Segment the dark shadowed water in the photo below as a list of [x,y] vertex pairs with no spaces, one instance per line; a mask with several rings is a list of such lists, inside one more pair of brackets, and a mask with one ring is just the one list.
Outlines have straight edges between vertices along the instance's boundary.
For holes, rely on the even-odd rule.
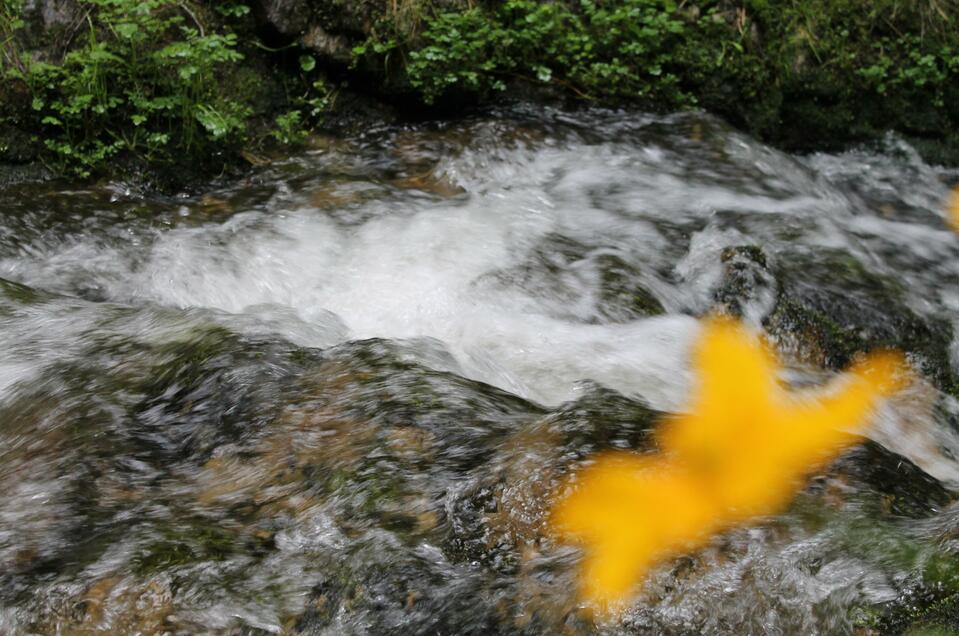
[[[941,207],[955,174],[926,164],[898,139],[847,154],[794,157],[771,149],[708,117],[511,112],[455,124],[373,130],[354,138],[316,138],[304,153],[261,167],[244,181],[197,196],[158,197],[117,182],[78,190],[60,183],[11,186],[0,192],[0,625],[2,633],[615,634],[865,633],[902,608],[959,591],[959,511],[951,502],[959,477],[959,344],[959,238],[946,227]],[[881,411],[869,442],[815,477],[788,512],[717,538],[708,548],[661,565],[625,614],[596,624],[575,598],[576,550],[554,544],[543,520],[559,480],[599,448],[644,448],[660,414],[682,408],[692,381],[687,353],[698,332],[697,317],[718,309],[738,314],[769,333],[787,359],[785,381],[801,385],[821,383],[863,349],[891,345],[904,349],[924,379]]]

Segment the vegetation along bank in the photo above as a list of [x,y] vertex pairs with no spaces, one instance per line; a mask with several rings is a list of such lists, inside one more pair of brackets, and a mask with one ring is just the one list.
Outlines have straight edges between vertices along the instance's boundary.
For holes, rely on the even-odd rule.
[[832,149],[897,131],[934,163],[959,164],[959,4],[954,0],[688,0],[570,0],[563,2],[448,0],[225,0],[0,0],[0,163],[42,165],[53,174],[108,176],[134,171],[171,182],[230,171],[306,142],[315,129],[376,119],[449,116],[502,97],[663,111],[699,108],[716,113],[746,131],[789,150]]

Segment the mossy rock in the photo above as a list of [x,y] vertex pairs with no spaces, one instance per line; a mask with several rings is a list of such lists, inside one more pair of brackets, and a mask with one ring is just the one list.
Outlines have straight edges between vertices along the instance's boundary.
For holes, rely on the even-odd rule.
[[[323,362],[304,375],[300,388],[303,392],[300,399],[310,399],[314,406],[324,405],[346,419],[369,422],[380,429],[412,427],[425,431],[435,438],[438,454],[435,460],[449,466],[480,464],[496,441],[520,425],[524,419],[542,413],[542,408],[491,385],[467,379],[450,372],[431,369],[417,359],[425,349],[415,343],[407,345],[380,339],[369,339],[336,346],[323,352]],[[469,422],[468,426],[450,424]]]
[[644,403],[597,385],[587,385],[582,396],[573,401],[565,403],[544,418],[543,423],[563,435],[562,449],[565,456],[583,458],[596,451],[607,448],[646,450],[651,447],[653,431],[665,414],[650,407]]
[[[943,547],[939,538],[904,521],[934,517],[953,504],[956,495],[908,460],[871,441],[853,448],[832,464],[825,474],[814,479],[797,501],[797,511],[819,527],[829,521],[837,531],[834,535],[839,540],[829,549],[897,573],[892,584],[900,592],[897,600],[854,609],[852,615],[857,634],[875,636],[890,634],[921,634],[918,628],[956,626],[954,614],[951,623],[941,621],[941,607],[952,607],[950,597],[959,587],[959,556]],[[810,506],[809,497],[816,503]]]
[[0,296],[6,302],[12,303],[16,305],[30,305],[48,301],[52,296],[45,292],[39,291],[33,288],[23,284],[0,278]]
[[341,625],[364,625],[364,630],[377,634],[399,633],[422,634],[435,633],[480,634],[505,634],[496,613],[496,593],[481,576],[471,575],[467,565],[454,566],[441,555],[426,548],[418,551],[405,549],[390,544],[388,537],[371,534],[354,542],[339,554],[323,557],[325,576],[315,587],[303,613],[293,620],[293,634],[325,634]]
[[150,575],[157,572],[185,566],[191,566],[204,561],[222,561],[236,551],[235,538],[232,533],[208,521],[197,519],[190,523],[178,520],[175,528],[166,529],[163,536],[145,546],[132,559],[133,571],[139,575]]
[[[831,484],[841,486],[831,494],[841,498],[840,491],[851,493],[848,503],[858,506],[865,506],[877,518],[924,518],[937,514],[955,500],[953,494],[938,481],[907,459],[872,441],[868,441],[849,451],[833,463],[825,474],[815,479],[807,489],[807,493],[815,493],[828,496]],[[835,502],[843,505],[847,502]]]
[[[212,450],[255,433],[260,408],[273,409],[269,395],[261,394],[251,401],[249,391],[270,391],[270,386],[253,380],[250,359],[263,352],[214,327],[209,330],[199,329],[175,342],[145,343],[131,337],[104,338],[91,332],[87,351],[71,361],[52,364],[43,371],[44,382],[24,384],[0,410],[0,439],[6,446],[3,487],[35,483],[46,490],[43,506],[35,504],[14,533],[0,540],[0,558],[5,574],[0,577],[0,594],[14,593],[26,584],[53,571],[67,577],[82,571],[127,534],[132,523],[123,519],[147,500],[167,505],[155,479],[179,470],[189,472],[206,460]],[[228,551],[217,544],[217,527],[191,527],[191,537],[164,536],[136,558],[140,571],[160,570],[189,562],[221,558]],[[11,283],[5,286],[33,303],[36,299],[29,290]],[[7,575],[14,575],[18,585],[7,586]],[[124,309],[106,319],[123,320]],[[16,496],[3,503],[16,509]],[[268,373],[266,365],[257,368]]]
[[[157,329],[148,336],[103,336],[103,323],[89,334],[90,347],[79,359],[47,369],[46,380],[0,411],[0,433],[27,441],[25,473],[44,476],[70,486],[49,516],[55,531],[39,535],[58,547],[18,570],[0,572],[0,601],[34,603],[23,612],[40,614],[57,602],[89,612],[97,599],[104,614],[124,610],[131,596],[91,593],[90,565],[118,568],[124,586],[136,591],[156,580],[174,581],[163,593],[163,616],[187,616],[205,602],[233,604],[244,581],[287,583],[277,569],[293,562],[292,576],[309,581],[281,623],[295,633],[318,634],[362,629],[371,632],[495,634],[594,633],[595,627],[577,608],[575,551],[555,549],[544,525],[553,496],[565,477],[603,449],[652,450],[654,430],[663,415],[645,404],[596,385],[583,385],[580,397],[550,411],[491,386],[440,369],[456,363],[435,344],[370,339],[319,350],[242,337],[196,314],[106,307],[104,321],[116,321],[109,333],[126,333],[146,319]],[[915,466],[872,444],[843,458],[807,495],[820,508],[840,479],[855,493],[844,501],[890,524],[903,517],[922,517],[951,496]],[[256,606],[275,608],[288,589],[264,590]],[[43,593],[51,577],[69,584],[60,601]],[[80,628],[86,618],[59,618],[43,625]],[[230,625],[231,633],[254,633],[252,628]]]
[[934,593],[907,594],[902,598],[881,608],[868,612],[861,628],[862,636],[959,636],[959,594],[954,594],[943,597]]
[[465,9],[471,4],[463,0],[402,0],[398,1],[382,0],[257,0],[252,3],[260,28],[290,42],[296,42],[320,55],[327,61],[341,64],[350,63],[350,48],[378,31],[391,28],[404,37],[414,37],[422,22],[436,11]]
[[595,262],[600,275],[600,294],[597,310],[602,319],[611,323],[623,323],[645,317],[663,314],[665,310],[661,302],[644,286],[638,269],[618,256],[610,254],[603,254],[596,257]]
[[446,549],[456,560],[475,561],[502,573],[513,573],[521,566],[523,550],[536,549],[546,532],[545,523],[549,504],[562,479],[596,452],[609,449],[646,450],[652,446],[652,432],[662,414],[641,403],[604,388],[593,385],[586,388],[583,396],[520,428],[502,441],[485,466],[472,471],[462,488],[449,499],[447,511],[451,518],[451,531],[446,539]]
[[947,351],[953,335],[951,325],[944,319],[920,316],[906,304],[904,290],[889,279],[868,270],[853,256],[839,251],[821,250],[815,253],[801,254],[777,254],[774,272],[779,288],[775,309],[764,320],[765,327],[785,347],[818,364],[834,369],[844,369],[860,353],[883,348],[899,349],[908,354],[916,366],[940,388],[952,394],[959,390]]
[[[432,474],[427,483],[446,481],[447,487],[431,495],[443,504],[437,535],[439,551],[414,541],[403,550],[379,529],[368,527],[364,536],[334,558],[304,611],[295,621],[295,633],[323,634],[345,618],[351,624],[357,620],[379,634],[400,629],[412,633],[453,632],[468,634],[592,633],[592,622],[579,618],[575,597],[568,593],[576,571],[568,554],[553,554],[541,542],[545,535],[545,520],[557,481],[597,450],[607,448],[648,448],[657,413],[640,403],[599,387],[590,387],[582,398],[564,405],[551,413],[534,418],[493,443],[483,464],[457,467],[452,473],[424,467]],[[416,478],[404,469],[393,470],[388,478],[412,484]]]
[[[959,593],[937,603],[925,609],[900,632],[904,636],[959,636]],[[886,633],[895,633],[896,629],[889,629]]]
[[753,307],[761,313],[763,326],[781,347],[812,363],[836,370],[843,370],[861,353],[879,349],[897,349],[907,354],[918,369],[944,391],[955,394],[959,387],[948,353],[953,332],[949,321],[936,316],[921,316],[907,305],[905,289],[892,279],[870,271],[853,256],[840,250],[823,249],[812,252],[782,252],[770,256],[758,245],[726,247],[721,253],[722,275],[713,292],[714,310],[740,317]]
[[713,291],[714,310],[740,318],[745,316],[753,305],[761,306],[768,295],[772,294],[775,287],[775,281],[769,271],[766,256],[760,247],[754,245],[729,246],[721,252],[722,274],[720,281]]

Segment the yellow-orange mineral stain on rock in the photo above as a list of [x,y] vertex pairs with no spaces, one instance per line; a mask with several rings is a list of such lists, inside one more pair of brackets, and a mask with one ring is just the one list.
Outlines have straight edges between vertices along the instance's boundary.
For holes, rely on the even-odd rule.
[[859,438],[848,431],[861,427],[880,399],[896,391],[906,379],[905,362],[899,353],[879,353],[866,357],[814,396],[784,390],[777,381],[778,364],[772,353],[747,328],[727,319],[708,319],[693,359],[699,382],[687,413],[663,422],[658,437],[661,454],[644,456],[623,452],[602,454],[569,485],[572,492],[557,504],[551,515],[551,526],[562,538],[583,544],[585,555],[581,584],[584,597],[604,609],[624,599],[653,564],[672,555],[703,545],[715,533],[759,515],[775,513],[786,506],[806,475],[831,460]]

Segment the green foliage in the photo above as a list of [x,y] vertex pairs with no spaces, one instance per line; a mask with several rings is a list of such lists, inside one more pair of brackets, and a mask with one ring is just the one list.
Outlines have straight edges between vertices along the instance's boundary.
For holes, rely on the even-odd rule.
[[22,17],[23,0],[0,0],[0,69],[17,66],[18,65],[15,41],[15,34],[17,30],[23,27],[24,23]]
[[[508,80],[519,79],[563,86],[586,98],[653,98],[667,106],[691,104],[691,96],[680,89],[677,75],[671,69],[671,54],[687,29],[673,0],[619,0],[615,2],[580,1],[577,5],[535,2],[531,0],[509,0],[494,10],[474,8],[461,12],[444,12],[429,18],[404,67],[410,84],[430,103],[452,90],[484,95],[505,89]],[[355,57],[381,56],[385,64],[399,46],[394,35],[387,38],[375,38],[354,49]]]
[[250,14],[250,7],[245,4],[228,2],[224,4],[218,4],[216,7],[216,12],[225,17],[230,18],[238,19]]
[[922,40],[916,36],[904,36],[896,39],[884,38],[873,45],[872,64],[856,71],[866,86],[883,96],[900,91],[912,92],[930,90],[935,106],[945,106],[945,97],[943,89],[951,78],[959,76],[959,49],[949,45],[942,45],[931,50],[923,45]]
[[800,148],[872,137],[890,128],[936,138],[959,135],[959,28],[959,4],[952,0],[788,0],[702,0],[679,2],[672,0],[575,0],[557,1],[508,0],[492,3],[469,3],[471,9],[424,14],[419,30],[411,33],[387,21],[376,28],[374,36],[354,49],[354,61],[367,69],[378,69],[387,85],[414,91],[427,104],[451,96],[482,98],[503,90],[516,80],[553,87],[582,98],[610,103],[632,102],[667,110],[695,105],[717,112],[762,137]]
[[278,142],[287,145],[296,145],[305,141],[308,136],[308,132],[303,126],[303,116],[300,110],[291,110],[276,117],[275,122],[275,128],[271,133]]
[[[703,103],[766,136],[782,137],[791,146],[808,147],[813,140],[843,140],[872,137],[889,128],[940,138],[954,134],[959,124],[954,106],[959,67],[956,53],[959,49],[959,5],[949,0],[878,0],[866,4],[858,0],[787,0],[775,3],[749,0],[732,20],[734,28],[743,35],[744,49],[735,62],[704,78],[694,91],[711,94]],[[750,118],[735,117],[734,103],[752,104],[763,115]],[[752,76],[734,71],[741,66],[758,70]],[[728,29],[714,31],[713,41],[724,37]],[[803,126],[790,125],[802,120]]]
[[173,162],[186,157],[206,157],[243,140],[249,109],[240,102],[222,97],[218,89],[217,75],[242,60],[235,34],[208,33],[188,6],[173,0],[80,0],[89,11],[83,33],[77,45],[56,64],[23,57],[23,70],[11,69],[10,73],[28,84],[33,95],[33,106],[44,144],[56,162],[82,176],[87,176],[108,158],[125,151],[151,162]]
[[[945,139],[959,149],[959,0],[593,0],[501,0],[485,2],[434,3],[429,0],[398,0],[385,4],[370,37],[353,48],[354,65],[385,94],[400,94],[429,104],[447,99],[483,99],[519,82],[606,104],[632,103],[663,110],[697,106],[715,112],[757,135],[798,150],[872,137],[892,127],[920,139]],[[49,161],[85,176],[115,157],[133,157],[152,165],[192,164],[216,168],[243,144],[272,141],[287,145],[301,144],[335,101],[335,92],[323,81],[318,59],[309,54],[269,61],[269,48],[255,42],[250,7],[239,0],[78,0],[84,21],[71,25],[62,42],[43,42],[39,55],[23,56],[17,48],[27,30],[22,17],[23,0],[0,0],[0,121],[0,129],[34,132]],[[283,71],[265,82],[261,64],[241,65],[240,48]],[[67,46],[66,54],[58,58],[57,46]]]
[[294,94],[288,96],[287,102],[292,108],[276,116],[270,135],[275,141],[288,146],[299,146],[307,140],[312,129],[323,120],[324,115],[331,109],[335,100],[335,92],[322,77],[317,75],[316,60],[312,55],[304,54],[298,58],[300,73],[292,82]]
[[426,45],[421,49],[412,52],[406,70],[412,86],[420,90],[427,102],[432,102],[452,87],[483,94],[493,90],[505,90],[504,79],[508,73],[515,72],[519,62],[513,55],[512,46],[506,41],[510,34],[502,23],[478,9],[473,9],[463,13],[445,13],[438,16],[431,22],[423,36]]

